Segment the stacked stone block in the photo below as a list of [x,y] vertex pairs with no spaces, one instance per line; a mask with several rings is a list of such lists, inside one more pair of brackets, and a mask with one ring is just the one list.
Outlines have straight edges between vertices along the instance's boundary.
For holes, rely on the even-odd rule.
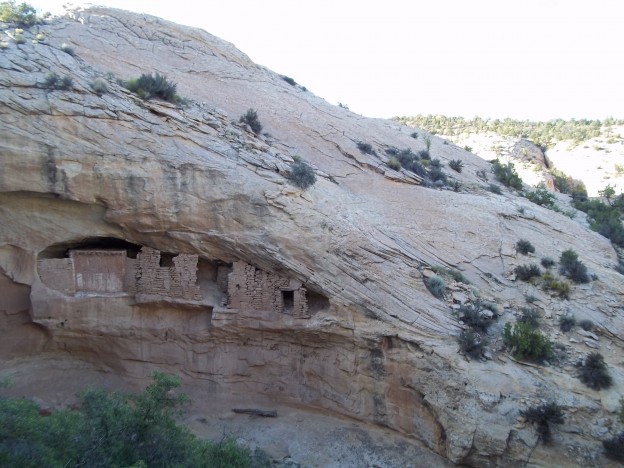
[[153,295],[201,301],[200,289],[197,283],[197,271],[198,255],[180,254],[173,258],[174,267],[160,267],[160,254],[158,250],[147,247],[143,247],[139,253],[135,264],[136,288],[137,294]]
[[136,260],[128,258],[125,250],[116,251],[108,250],[70,250],[70,258],[60,259],[41,259],[38,263],[38,271],[42,282],[52,289],[68,294],[74,294],[78,291],[98,293],[125,292],[133,295],[139,294],[201,301],[200,287],[197,283],[197,273],[198,255],[180,254],[173,258],[173,267],[160,267],[161,252],[144,246],[139,253]]
[[62,259],[42,259],[38,261],[38,270],[40,279],[45,285],[54,290],[62,292],[66,294],[75,294],[75,277],[73,260],[70,258]]
[[[309,317],[306,296],[306,291],[299,282],[290,280],[275,274],[257,269],[253,266],[237,260],[233,265],[232,270],[228,278],[228,308],[251,311],[269,311],[289,314],[300,318]],[[292,293],[293,300],[292,309],[284,306],[284,292]]]

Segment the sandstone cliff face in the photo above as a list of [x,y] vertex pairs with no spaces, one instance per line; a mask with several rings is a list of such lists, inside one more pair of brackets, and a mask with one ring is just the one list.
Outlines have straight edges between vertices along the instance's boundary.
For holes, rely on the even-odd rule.
[[[443,162],[461,158],[467,167],[454,177],[463,185],[459,192],[421,187],[412,175],[387,168],[386,147],[424,149],[424,140],[410,137],[412,130],[389,121],[368,119],[332,105],[249,60],[233,46],[202,31],[115,10],[91,9],[35,27],[24,45],[11,44],[0,53],[0,332],[1,372],[18,375],[23,364],[62,358],[79,366],[86,362],[103,372],[140,379],[159,369],[184,375],[188,386],[212,398],[296,404],[335,412],[395,430],[452,461],[484,466],[525,463],[579,465],[602,464],[599,440],[617,429],[603,420],[613,418],[624,384],[622,356],[622,276],[613,270],[618,258],[607,240],[575,221],[510,194],[496,196],[480,188],[479,170],[489,172],[489,164],[454,146],[432,136],[431,153]],[[563,250],[573,247],[598,280],[574,288],[569,302],[560,300],[527,283],[513,282],[512,268],[529,260],[516,253],[515,244],[519,238],[530,239],[540,256],[558,257]],[[544,316],[544,331],[566,347],[565,358],[558,365],[540,366],[516,364],[502,349],[499,330],[525,305],[524,294],[534,295]],[[452,313],[452,305],[478,296],[499,303],[500,317],[492,332],[490,360],[470,361],[457,353],[456,336],[462,328]],[[539,445],[533,428],[517,423],[518,411],[530,404],[554,399],[570,411],[552,446]],[[158,101],[143,101],[116,82],[151,72],[165,73],[190,102],[182,107]],[[615,383],[611,389],[598,392],[587,389],[575,378],[574,361],[595,348],[604,354]],[[422,282],[432,265],[458,269],[471,281],[470,286],[450,281],[445,301],[434,298]],[[312,164],[319,182],[304,192],[285,178],[296,155]],[[598,324],[594,336],[558,334],[557,317],[570,312]],[[257,109],[266,134],[256,135],[237,120],[249,108]],[[48,89],[44,84],[50,72],[74,78],[71,90]],[[139,269],[146,252],[162,252],[151,268]],[[106,80],[108,92],[99,96],[89,86],[97,77]],[[363,154],[355,144],[368,141],[376,153]],[[108,261],[82,252],[107,251]],[[61,51],[61,43],[71,44],[76,56]],[[42,42],[30,43],[35,31],[46,35]]]

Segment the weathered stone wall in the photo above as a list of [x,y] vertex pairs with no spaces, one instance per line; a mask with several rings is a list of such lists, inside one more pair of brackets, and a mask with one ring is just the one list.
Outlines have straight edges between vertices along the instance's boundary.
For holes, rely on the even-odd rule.
[[70,257],[74,264],[75,282],[75,287],[76,291],[108,293],[113,292],[124,292],[124,283],[126,263],[126,250],[70,250]]
[[128,258],[125,250],[70,250],[70,258],[60,259],[43,259],[38,261],[38,270],[43,283],[52,289],[68,294],[74,294],[78,291],[99,293],[126,292],[132,295],[138,294],[162,296],[190,300],[201,300],[200,288],[197,284],[197,255],[181,254],[173,258],[173,267],[160,267],[161,253],[155,249],[143,247],[136,260]]
[[[308,317],[308,311],[305,290],[300,282],[290,280],[275,274],[263,271],[241,261],[237,261],[233,265],[232,271],[228,277],[228,292],[229,296],[228,307],[234,309],[264,311],[271,311],[290,314],[296,317]],[[292,294],[292,303],[284,303],[288,293]]]
[[137,287],[136,286],[137,281],[136,274],[136,266],[137,262],[136,259],[130,258],[125,258],[125,274],[123,280],[124,283],[123,290],[132,295],[136,294]]
[[136,290],[137,294],[153,295],[201,301],[200,289],[197,283],[197,269],[198,255],[180,254],[173,258],[174,267],[160,267],[160,260],[161,254],[158,250],[147,247],[143,247],[139,253],[135,264]]
[[217,268],[217,273],[216,282],[219,289],[224,292],[227,292],[228,284],[228,276],[231,270],[231,267],[224,265],[219,265]]
[[68,294],[73,294],[76,292],[75,285],[74,265],[72,258],[66,258],[62,259],[42,259],[38,261],[38,270],[41,281],[49,288]]

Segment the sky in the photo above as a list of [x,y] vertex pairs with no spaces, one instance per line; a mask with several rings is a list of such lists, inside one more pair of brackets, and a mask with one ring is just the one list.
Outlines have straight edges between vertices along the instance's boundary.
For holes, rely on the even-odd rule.
[[[371,117],[387,117],[423,114],[441,114],[452,116],[540,120],[581,118],[602,119],[607,117],[624,118],[624,3],[619,0],[430,0],[362,0],[351,2],[340,0],[202,0],[188,1],[103,0],[93,3],[157,16],[182,24],[199,27],[232,43],[255,62],[293,79],[330,103],[347,105],[352,111]],[[62,0],[32,0],[31,4],[43,11],[59,12]]]

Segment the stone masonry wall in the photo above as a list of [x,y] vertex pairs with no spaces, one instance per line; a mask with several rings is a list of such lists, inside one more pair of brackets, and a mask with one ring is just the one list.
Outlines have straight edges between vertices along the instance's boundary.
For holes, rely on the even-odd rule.
[[42,259],[38,261],[38,271],[42,282],[52,289],[68,294],[75,294],[78,290],[98,293],[123,292],[130,294],[152,295],[199,301],[202,297],[197,282],[197,273],[198,255],[180,254],[173,258],[173,267],[160,267],[161,253],[157,250],[143,246],[136,259],[128,258],[125,250],[70,250],[70,258],[58,259]]
[[73,294],[76,292],[75,285],[73,260],[70,258],[65,258],[61,259],[42,259],[38,261],[38,271],[40,279],[45,285],[54,290],[62,292],[66,294]]
[[135,264],[136,290],[136,294],[154,295],[191,300],[201,300],[200,288],[197,284],[197,269],[198,255],[181,254],[173,258],[174,267],[160,267],[160,260],[161,255],[158,250],[147,247],[143,247],[139,253]]
[[[228,308],[253,311],[270,311],[290,314],[299,318],[308,317],[308,311],[305,290],[300,282],[287,279],[275,274],[263,271],[241,261],[236,261],[233,265],[232,271],[228,277]],[[286,294],[292,294],[292,302],[291,307],[285,307],[284,298]]]
[[70,257],[73,261],[75,277],[75,287],[76,291],[96,292],[107,293],[124,291],[124,282],[126,262],[126,250],[70,250]]

